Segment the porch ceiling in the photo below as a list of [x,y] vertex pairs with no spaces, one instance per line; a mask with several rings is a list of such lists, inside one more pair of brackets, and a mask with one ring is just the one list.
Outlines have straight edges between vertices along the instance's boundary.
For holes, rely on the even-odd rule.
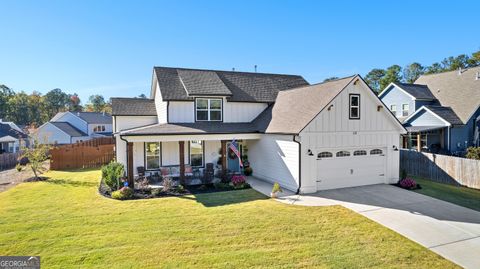
[[230,140],[234,139],[238,140],[242,139],[249,140],[260,139],[262,134],[258,133],[233,133],[231,134],[194,134],[172,135],[121,135],[121,137],[129,142],[158,142],[181,141],[187,141],[196,140],[211,141]]
[[407,126],[409,127],[405,127],[409,133],[415,133],[431,131],[437,130],[448,127],[446,126]]

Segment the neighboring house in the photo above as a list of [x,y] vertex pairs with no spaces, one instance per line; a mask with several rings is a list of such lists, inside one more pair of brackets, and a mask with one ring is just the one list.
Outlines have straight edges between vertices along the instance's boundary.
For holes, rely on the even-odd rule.
[[421,151],[442,152],[462,155],[468,146],[479,146],[480,110],[480,67],[467,69],[428,75],[423,75],[416,80],[414,84],[392,83],[383,90],[379,95],[381,99],[393,113],[401,120],[408,131],[408,135],[403,137],[403,148],[411,148]]
[[138,167],[144,167],[148,171],[164,171],[166,167],[178,167],[180,178],[185,177],[185,169],[190,166],[202,172],[208,163],[216,164],[216,169],[241,172],[238,158],[230,153],[229,144],[233,139],[239,142],[239,149],[252,168],[255,177],[271,182],[279,182],[284,188],[305,193],[315,192],[319,190],[372,184],[397,182],[399,175],[399,135],[406,132],[399,121],[394,117],[366,84],[359,75],[310,86],[301,76],[175,68],[154,67],[150,99],[128,98],[112,98],[112,111],[116,141],[116,159],[125,165],[130,181],[136,175]]
[[12,153],[17,152],[22,148],[20,147],[28,146],[29,137],[13,122],[3,122],[0,118],[0,154],[5,153]]
[[34,135],[41,143],[54,144],[70,144],[98,137],[111,136],[112,134],[112,118],[109,114],[98,112],[59,112],[48,122],[39,127],[35,132]]

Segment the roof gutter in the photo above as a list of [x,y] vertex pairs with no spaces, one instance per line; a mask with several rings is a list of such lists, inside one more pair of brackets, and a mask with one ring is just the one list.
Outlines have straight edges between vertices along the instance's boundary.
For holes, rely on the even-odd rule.
[[298,148],[299,152],[298,165],[299,165],[298,178],[298,188],[296,192],[297,195],[300,194],[301,186],[301,153],[301,145],[300,141],[297,141],[296,138],[297,135],[294,135],[293,138],[293,142],[296,142],[298,144],[299,150]]

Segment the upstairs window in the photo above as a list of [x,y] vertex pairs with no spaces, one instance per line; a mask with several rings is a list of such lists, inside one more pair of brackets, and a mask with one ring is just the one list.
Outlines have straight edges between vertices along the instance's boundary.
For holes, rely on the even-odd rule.
[[349,119],[360,119],[360,95],[358,94],[350,94],[349,97]]
[[409,104],[402,104],[402,116],[408,116],[409,114]]
[[98,125],[93,128],[93,132],[97,133],[98,132],[105,132],[105,125]]
[[394,116],[397,116],[397,106],[396,105],[392,105],[391,104],[390,109]]
[[195,103],[196,109],[196,121],[222,121],[222,99],[213,99],[197,98]]

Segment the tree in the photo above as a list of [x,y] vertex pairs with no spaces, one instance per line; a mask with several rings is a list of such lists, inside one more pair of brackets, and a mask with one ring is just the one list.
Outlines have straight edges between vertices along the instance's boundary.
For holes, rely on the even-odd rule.
[[8,120],[12,121],[18,124],[27,124],[30,122],[29,113],[29,96],[24,92],[22,91],[9,98],[7,105],[9,107],[7,116]]
[[462,54],[455,57],[451,56],[444,59],[441,63],[444,71],[452,71],[461,68],[463,69],[469,67],[469,56],[464,54]]
[[7,116],[9,112],[9,108],[8,103],[9,99],[15,94],[13,90],[12,90],[8,87],[6,85],[0,84],[0,119],[5,119]]
[[68,110],[74,112],[78,112],[83,110],[83,107],[80,105],[81,101],[77,93],[76,93],[69,95],[69,97]]
[[426,67],[425,74],[431,74],[443,72],[444,70],[441,65],[442,64],[435,62],[437,63],[434,63],[430,66]]
[[22,154],[21,158],[28,158],[29,165],[32,170],[34,174],[34,180],[39,180],[39,174],[40,174],[46,171],[46,169],[43,164],[49,157],[49,151],[53,148],[49,145],[40,143],[35,138],[33,145],[31,148],[26,147],[22,148]]
[[91,95],[89,98],[88,110],[90,111],[97,112],[101,112],[105,110],[106,104],[104,97],[101,95]]
[[148,97],[146,95],[142,93],[142,94],[139,95],[138,98],[146,99]]
[[44,106],[44,100],[41,94],[42,93],[36,92],[38,91],[33,91],[28,97],[28,121],[24,123],[29,125],[32,124],[38,127],[40,125],[49,120],[49,119],[45,117],[44,118],[45,114],[41,112],[45,109]]
[[376,92],[380,92],[380,81],[385,75],[385,70],[376,68],[377,69],[373,69],[365,76],[365,80],[370,87],[371,88]]
[[404,80],[408,83],[413,83],[425,72],[425,68],[420,64],[416,62],[413,63],[409,65],[408,65],[404,68],[403,75]]
[[331,76],[333,77],[329,77],[323,80],[323,82],[327,82],[331,81],[336,80],[339,78],[335,76]]
[[69,95],[64,92],[60,89],[57,88],[50,91],[44,96],[45,110],[46,115],[48,119],[52,118],[53,116],[59,112],[68,110],[67,109],[67,105],[68,105],[70,101],[69,99]]
[[480,49],[479,51],[472,53],[472,55],[469,60],[469,66],[471,67],[475,67],[480,65]]
[[401,74],[402,70],[400,66],[398,65],[393,65],[389,67],[388,67],[385,73],[385,77],[384,75],[380,80],[380,89],[382,90],[386,88],[390,83],[395,82],[400,82],[402,78]]

